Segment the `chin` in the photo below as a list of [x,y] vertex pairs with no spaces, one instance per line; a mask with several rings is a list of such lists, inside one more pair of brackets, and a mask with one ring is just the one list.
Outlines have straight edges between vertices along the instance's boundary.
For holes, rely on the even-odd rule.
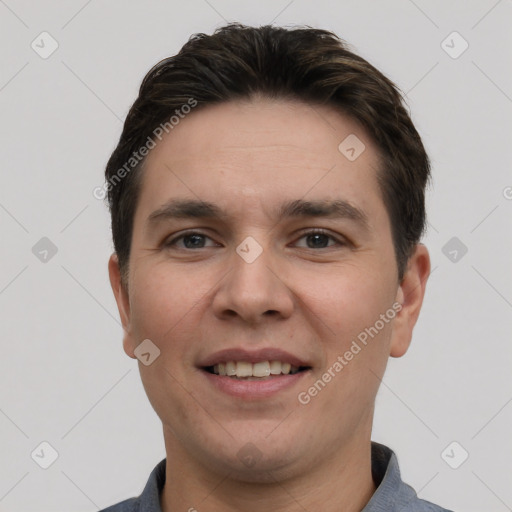
[[237,481],[249,483],[269,483],[279,481],[291,476],[299,470],[299,461],[303,464],[305,459],[297,454],[295,450],[283,443],[278,447],[256,441],[256,442],[246,441],[237,451],[233,452],[233,443],[225,447],[225,451],[215,451],[201,460],[209,460],[215,472],[224,474]]

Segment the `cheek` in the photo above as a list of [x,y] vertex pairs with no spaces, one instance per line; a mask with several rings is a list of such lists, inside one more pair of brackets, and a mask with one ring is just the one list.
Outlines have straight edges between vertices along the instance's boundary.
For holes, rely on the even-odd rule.
[[[345,423],[350,427],[347,431],[355,431],[363,423],[374,400],[388,360],[390,339],[394,317],[392,287],[375,274],[369,274],[367,267],[365,272],[352,271],[324,281],[324,287],[316,286],[311,292],[309,305],[327,328],[323,326],[325,358],[324,365],[314,377],[314,382],[329,380],[324,389],[323,384],[313,384],[322,389],[312,403],[315,416],[328,418],[325,428],[337,429],[340,423]],[[381,319],[381,315],[385,316],[386,321]]]
[[163,351],[170,340],[176,342],[181,338],[175,334],[186,327],[188,318],[193,316],[192,311],[203,293],[201,287],[195,283],[183,278],[183,274],[178,271],[171,272],[162,265],[156,265],[151,268],[139,269],[133,281],[134,286],[131,295],[131,303],[132,325],[133,331],[138,337],[153,339]]
[[[367,268],[347,267],[338,273],[330,272],[323,276],[318,275],[313,279],[308,280],[312,285],[302,287],[302,296],[306,298],[307,304],[324,324],[324,329],[332,335],[327,337],[340,349],[367,329],[374,325],[387,310],[391,307],[393,298],[392,287],[380,277],[378,272],[370,272]],[[389,329],[389,323],[383,327],[379,325],[383,333]]]
[[[324,366],[320,373],[326,372],[330,369],[335,376],[325,393],[316,406],[323,410],[322,414],[333,415],[337,421],[344,415],[351,416],[354,423],[369,404],[373,401],[388,360],[390,339],[394,314],[392,307],[394,297],[391,279],[383,279],[385,272],[375,264],[373,271],[369,265],[359,268],[355,266],[345,267],[343,271],[315,281],[316,285],[309,292],[310,302],[308,304],[318,318],[322,319],[324,337],[322,341],[325,353]],[[347,413],[346,404],[357,404],[351,411]],[[332,403],[341,404],[335,414],[332,409]],[[316,378],[322,378],[319,372]],[[386,320],[380,319],[383,314]]]
[[149,339],[156,344],[160,351],[160,355],[151,365],[145,366],[139,363],[141,379],[151,404],[159,416],[166,419],[180,417],[183,421],[200,413],[194,409],[198,406],[187,391],[187,374],[192,363],[190,340],[197,335],[197,319],[195,312],[200,306],[200,300],[204,293],[205,282],[201,285],[189,279],[179,270],[171,271],[168,265],[156,264],[149,267],[139,266],[133,277],[131,293],[131,303],[132,335],[136,344],[145,339]]

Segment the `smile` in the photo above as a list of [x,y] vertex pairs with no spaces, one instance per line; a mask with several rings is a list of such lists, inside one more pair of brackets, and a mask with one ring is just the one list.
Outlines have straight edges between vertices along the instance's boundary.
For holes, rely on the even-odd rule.
[[211,373],[221,376],[226,376],[238,379],[245,379],[249,380],[270,378],[281,375],[295,374],[302,370],[308,369],[305,367],[300,367],[292,365],[287,362],[283,362],[276,360],[268,360],[253,363],[246,361],[229,361],[216,364],[205,369]]
[[293,388],[306,377],[311,374],[313,363],[310,359],[299,356],[275,347],[266,347],[255,350],[250,350],[244,347],[235,347],[216,352],[197,360],[196,367],[201,370],[200,374],[206,379],[212,389],[219,391],[223,394],[246,401],[268,399],[277,394]]

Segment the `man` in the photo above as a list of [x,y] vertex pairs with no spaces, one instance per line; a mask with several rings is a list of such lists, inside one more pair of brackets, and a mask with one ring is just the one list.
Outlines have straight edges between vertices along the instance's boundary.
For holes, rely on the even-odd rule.
[[330,32],[312,29],[254,28],[232,23],[211,35],[195,35],[176,56],[161,61],[144,78],[138,97],[128,114],[119,143],[107,165],[105,186],[111,210],[115,251],[109,262],[110,278],[124,328],[124,351],[139,362],[141,378],[151,404],[162,421],[167,457],[155,467],[141,496],[109,507],[107,512],[243,511],[439,511],[446,510],[422,500],[401,479],[395,454],[388,448],[370,440],[375,399],[389,356],[400,357],[407,351],[422,302],[431,265],[427,249],[419,241],[425,226],[424,190],[430,173],[429,158],[393,84]]

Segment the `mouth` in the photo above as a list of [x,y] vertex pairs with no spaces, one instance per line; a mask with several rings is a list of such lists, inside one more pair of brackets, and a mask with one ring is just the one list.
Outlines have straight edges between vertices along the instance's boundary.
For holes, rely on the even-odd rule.
[[246,400],[268,398],[287,389],[293,389],[312,369],[312,365],[307,361],[276,348],[268,348],[255,351],[243,349],[229,349],[218,352],[199,362],[198,367],[211,385],[222,393]]
[[288,362],[284,362],[277,360],[266,360],[253,363],[246,361],[231,361],[221,362],[211,366],[204,367],[202,368],[210,374],[229,377],[233,379],[250,381],[255,380],[266,380],[278,377],[284,375],[294,375],[300,372],[309,370],[310,366],[295,366]]

